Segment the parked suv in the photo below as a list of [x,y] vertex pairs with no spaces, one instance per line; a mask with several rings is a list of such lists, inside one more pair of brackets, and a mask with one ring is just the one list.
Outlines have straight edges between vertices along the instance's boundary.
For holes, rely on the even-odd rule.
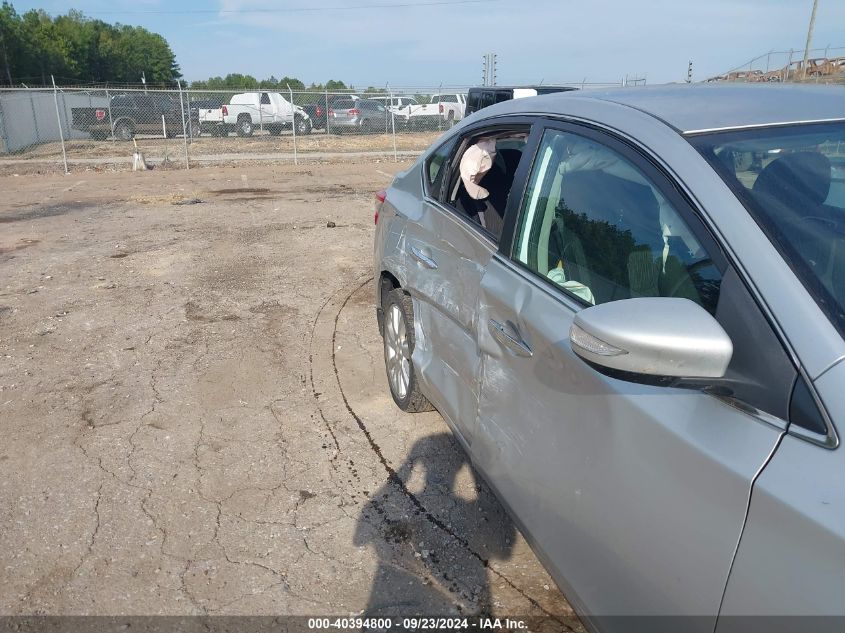
[[845,179],[844,87],[738,85],[643,88],[518,99],[491,106],[446,134],[376,198],[375,297],[390,394],[399,408],[411,412],[437,408],[471,458],[473,467],[492,486],[571,603],[591,629],[606,631],[835,631],[845,615],[845,456],[838,431],[845,423]]
[[307,114],[312,122],[313,128],[318,129],[325,129],[329,109],[330,109],[339,101],[357,100],[361,98],[356,95],[328,95],[326,96],[320,96],[316,98],[311,102],[302,106],[302,108]]
[[471,87],[468,92],[466,104],[466,116],[488,106],[508,100],[576,90],[574,87],[562,86],[531,86],[517,87],[495,86]]
[[385,132],[390,130],[390,115],[386,108],[379,102],[367,99],[353,99],[349,98],[339,100],[328,110],[330,132],[339,134],[350,131],[362,133]]

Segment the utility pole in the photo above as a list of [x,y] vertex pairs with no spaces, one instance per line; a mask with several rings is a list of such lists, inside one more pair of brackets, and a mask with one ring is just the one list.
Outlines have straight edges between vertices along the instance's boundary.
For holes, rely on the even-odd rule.
[[692,79],[692,71],[693,65],[692,61],[688,61],[688,69],[686,83],[691,83]]
[[486,53],[483,57],[482,86],[495,86],[497,83],[497,54],[493,53]]
[[818,0],[814,0],[808,31],[804,54],[802,68],[802,79],[806,77],[808,60],[811,44],[818,4]]
[[144,87],[144,92],[146,95],[147,91],[146,82],[145,73],[143,70],[142,73],[141,81]]

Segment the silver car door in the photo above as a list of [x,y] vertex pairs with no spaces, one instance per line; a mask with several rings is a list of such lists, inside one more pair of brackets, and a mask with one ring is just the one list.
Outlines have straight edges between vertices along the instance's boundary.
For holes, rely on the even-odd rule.
[[[482,279],[478,328],[482,370],[478,426],[473,432],[472,460],[496,490],[569,599],[603,630],[632,630],[638,622],[649,630],[712,631],[748,504],[753,479],[775,449],[786,425],[779,419],[786,396],[755,393],[760,384],[746,376],[761,360],[745,317],[753,300],[683,199],[640,154],[605,134],[563,124],[545,131],[537,151],[512,239],[505,233],[502,249],[512,257],[494,256]],[[575,314],[588,305],[632,297],[665,295],[692,299],[713,312],[736,344],[729,375],[735,379],[734,394],[755,396],[771,413],[761,412],[733,397],[718,398],[698,390],[628,382],[601,374],[574,355],[567,337]],[[787,356],[773,353],[767,378],[775,391],[795,377]],[[632,621],[631,616],[697,616],[682,625],[668,618]],[[748,337],[746,348],[735,340]]]

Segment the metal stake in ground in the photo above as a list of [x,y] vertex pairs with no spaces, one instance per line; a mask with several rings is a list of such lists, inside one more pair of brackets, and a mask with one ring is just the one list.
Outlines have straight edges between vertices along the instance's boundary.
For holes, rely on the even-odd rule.
[[50,75],[54,90],[54,99],[61,144],[65,174],[69,174],[64,137],[61,118],[59,110],[58,99],[58,94],[56,84],[53,75]]

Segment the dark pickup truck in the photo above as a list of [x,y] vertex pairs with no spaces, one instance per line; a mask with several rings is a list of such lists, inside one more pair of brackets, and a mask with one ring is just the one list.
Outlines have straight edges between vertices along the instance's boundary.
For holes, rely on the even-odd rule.
[[115,139],[129,141],[137,134],[151,134],[160,135],[166,133],[169,138],[183,132],[182,111],[178,100],[167,94],[124,93],[112,96],[110,107],[80,107],[71,109],[73,129],[89,132],[94,139],[104,140],[113,132]]

